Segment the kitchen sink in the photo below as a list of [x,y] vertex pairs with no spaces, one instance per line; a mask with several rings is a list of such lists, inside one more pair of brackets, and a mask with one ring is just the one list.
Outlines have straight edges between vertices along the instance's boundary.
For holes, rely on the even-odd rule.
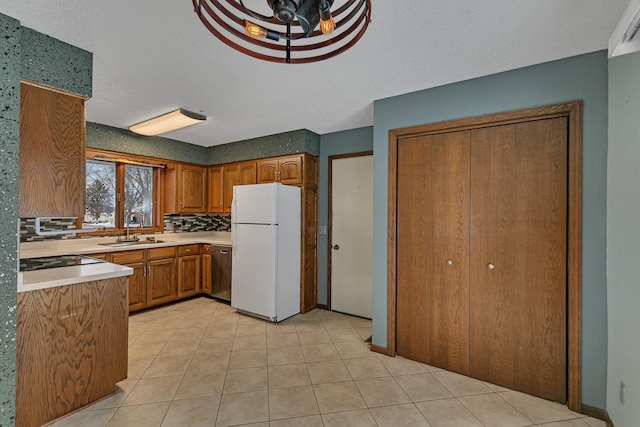
[[124,247],[138,245],[156,244],[163,243],[170,243],[172,242],[167,240],[151,239],[143,239],[145,240],[134,241],[122,242],[100,243],[98,244],[107,247]]

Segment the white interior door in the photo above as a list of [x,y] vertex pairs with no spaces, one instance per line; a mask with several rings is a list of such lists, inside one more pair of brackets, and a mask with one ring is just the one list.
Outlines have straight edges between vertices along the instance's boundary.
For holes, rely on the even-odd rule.
[[331,164],[331,281],[331,309],[371,319],[372,305],[372,284],[373,196],[373,155],[332,159]]

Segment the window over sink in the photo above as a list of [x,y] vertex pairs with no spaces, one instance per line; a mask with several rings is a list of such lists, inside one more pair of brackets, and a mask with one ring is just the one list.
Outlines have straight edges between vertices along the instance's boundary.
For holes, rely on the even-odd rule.
[[161,177],[164,167],[160,159],[152,159],[144,157],[87,148],[86,171],[86,208],[82,228],[93,228],[97,227],[102,230],[104,234],[119,234],[124,232],[128,226],[131,232],[137,232],[143,228],[147,231],[162,231],[163,227],[162,213],[160,209]]

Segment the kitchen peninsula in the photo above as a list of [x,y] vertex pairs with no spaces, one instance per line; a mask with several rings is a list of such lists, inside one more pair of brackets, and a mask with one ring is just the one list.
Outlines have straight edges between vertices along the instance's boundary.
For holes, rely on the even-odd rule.
[[[127,378],[129,296],[131,283],[134,279],[135,268],[98,260],[90,256],[97,255],[102,258],[117,254],[164,250],[176,255],[201,245],[231,246],[231,241],[229,232],[198,232],[194,233],[172,233],[149,235],[155,238],[147,241],[145,236],[137,243],[119,246],[113,237],[97,237],[20,243],[21,264],[27,271],[19,272],[18,285],[17,348],[16,384],[17,426],[39,426],[66,415],[113,393],[116,383]],[[62,259],[72,265],[41,269],[37,263]],[[194,283],[200,285],[200,268],[188,271],[195,276]],[[172,286],[176,289],[180,280],[173,277]],[[173,257],[173,271],[179,257]]]

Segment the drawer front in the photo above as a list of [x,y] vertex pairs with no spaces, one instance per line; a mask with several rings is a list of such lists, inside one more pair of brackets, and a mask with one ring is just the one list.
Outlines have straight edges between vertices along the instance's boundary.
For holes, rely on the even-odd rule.
[[191,245],[187,245],[179,246],[179,256],[194,255],[198,254],[200,253],[199,249],[200,245],[198,244],[193,244]]
[[116,264],[124,264],[128,263],[144,261],[145,257],[144,250],[132,250],[128,251],[118,252],[112,253],[112,262]]
[[165,247],[158,248],[148,249],[148,256],[149,260],[156,259],[170,258],[175,257],[175,246]]
[[111,256],[111,254],[109,253],[97,253],[93,254],[87,254],[87,256],[105,261],[109,261]]

